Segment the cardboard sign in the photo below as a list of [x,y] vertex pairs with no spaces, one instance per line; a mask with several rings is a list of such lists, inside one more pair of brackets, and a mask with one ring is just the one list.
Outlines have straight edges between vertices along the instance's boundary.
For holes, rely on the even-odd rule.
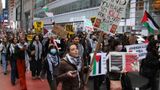
[[63,27],[59,25],[55,25],[53,29],[53,33],[54,33],[62,38],[66,38],[68,33],[66,30],[65,32]]
[[[93,66],[92,71],[90,74],[90,76],[96,76],[101,75],[105,75],[107,71],[106,63],[107,57],[106,58],[106,53],[97,53],[95,58]],[[91,58],[93,57],[93,53],[90,54]]]
[[118,28],[118,26],[123,14],[125,13],[125,10],[129,0],[102,0],[101,2],[101,6],[100,6],[98,14],[98,18],[101,19],[101,23],[102,21],[104,25],[105,22],[106,26],[108,26],[108,30],[104,30],[104,31],[108,31],[114,34],[115,33],[117,28]]
[[129,45],[125,46],[127,50],[127,52],[134,52],[138,53],[139,57],[138,55],[139,59],[140,60],[141,60],[145,58],[147,53],[147,50],[146,49],[148,44],[135,44],[133,45]]

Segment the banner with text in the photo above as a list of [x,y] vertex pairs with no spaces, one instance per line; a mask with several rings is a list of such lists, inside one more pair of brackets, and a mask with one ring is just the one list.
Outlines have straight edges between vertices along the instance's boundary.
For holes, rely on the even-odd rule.
[[129,45],[125,46],[127,50],[127,52],[134,52],[138,53],[139,57],[139,60],[144,59],[146,57],[147,51],[146,49],[148,44],[136,44],[132,45]]

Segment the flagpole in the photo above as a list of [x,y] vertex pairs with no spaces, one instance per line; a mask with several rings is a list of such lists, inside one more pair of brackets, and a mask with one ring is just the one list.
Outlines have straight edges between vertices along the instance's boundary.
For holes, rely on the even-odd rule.
[[[92,68],[94,63],[94,60],[98,51],[101,44],[102,38],[104,33],[103,32],[102,30],[100,33],[100,35],[98,40],[98,44],[97,42],[96,46],[93,56],[91,60],[90,68]],[[87,74],[87,76],[85,81],[85,85],[87,85],[90,74],[92,70],[91,71],[89,70]]]

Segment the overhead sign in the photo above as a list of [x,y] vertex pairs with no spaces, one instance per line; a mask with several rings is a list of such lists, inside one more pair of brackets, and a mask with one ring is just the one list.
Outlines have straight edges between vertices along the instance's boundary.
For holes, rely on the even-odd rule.
[[99,18],[104,25],[105,22],[106,26],[108,26],[107,30],[102,30],[104,31],[108,31],[112,33],[115,33],[117,28],[118,28],[119,23],[122,17],[123,14],[124,16],[125,10],[129,0],[102,0],[101,5],[99,9],[98,16],[98,20]]

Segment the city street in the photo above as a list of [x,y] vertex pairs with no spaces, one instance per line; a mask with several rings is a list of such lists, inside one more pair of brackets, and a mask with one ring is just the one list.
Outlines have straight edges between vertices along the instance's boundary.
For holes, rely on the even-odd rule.
[[[14,86],[11,84],[10,79],[10,72],[9,70],[7,75],[4,75],[2,71],[2,67],[0,67],[0,90],[20,90],[20,86],[19,81],[18,79],[15,86]],[[26,74],[26,76],[27,86],[28,90],[49,90],[49,88],[48,84],[46,80],[43,82],[40,80],[32,80],[31,75],[28,71]]]
[[[49,88],[48,84],[46,80],[45,81],[37,80],[32,80],[30,72],[26,72],[26,74],[27,86],[28,90],[49,90]],[[0,67],[0,84],[1,90],[20,90],[19,80],[18,79],[15,86],[13,86],[10,82],[10,70],[9,70],[7,75],[4,75],[2,71],[2,67]],[[141,87],[142,85],[146,84],[147,80],[142,77],[137,75],[137,73],[132,73],[130,74],[129,75],[130,79],[131,77],[131,81],[134,89],[136,87]],[[89,82],[88,87],[89,85],[89,90],[93,90],[93,82],[90,78]],[[105,83],[104,83],[101,88],[101,90],[105,90]],[[59,86],[58,89],[59,90],[61,90]]]

